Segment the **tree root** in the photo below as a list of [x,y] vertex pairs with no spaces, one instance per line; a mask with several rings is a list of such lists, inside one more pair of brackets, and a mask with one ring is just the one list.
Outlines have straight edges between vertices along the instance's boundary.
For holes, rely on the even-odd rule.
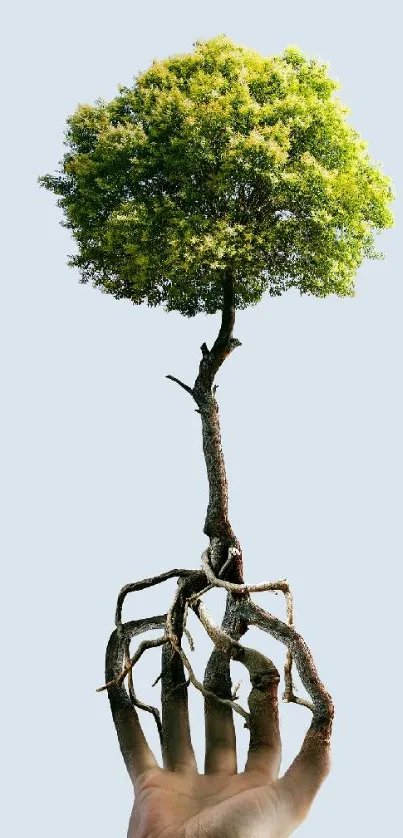
[[[167,699],[175,689],[191,684],[205,696],[229,707],[245,719],[245,727],[249,728],[249,713],[235,701],[238,684],[231,698],[222,698],[206,688],[197,678],[189,659],[182,647],[180,634],[173,627],[179,624],[188,638],[191,652],[194,648],[193,641],[186,627],[188,608],[191,607],[216,647],[247,667],[252,684],[258,672],[262,672],[262,654],[245,646],[217,626],[202,600],[203,594],[215,587],[224,588],[231,597],[233,612],[249,626],[254,625],[267,632],[287,647],[287,655],[284,669],[285,689],[282,700],[303,705],[312,711],[314,721],[331,727],[333,707],[330,697],[320,681],[310,652],[303,639],[295,630],[293,616],[293,601],[288,581],[266,582],[251,585],[232,583],[221,578],[225,565],[218,576],[214,574],[209,559],[209,548],[202,554],[202,572],[174,569],[163,574],[124,586],[119,593],[116,610],[117,627],[111,636],[108,649],[114,636],[120,639],[113,644],[115,656],[114,662],[109,661],[109,669],[113,669],[114,677],[98,688],[98,692],[121,687],[128,677],[128,698],[135,707],[145,710],[154,716],[162,743],[162,725],[158,709],[142,702],[136,696],[133,685],[133,668],[147,649],[170,643],[173,655],[178,654],[188,675],[187,681],[178,684],[161,699]],[[165,631],[160,637],[150,640],[142,640],[132,658],[129,653],[130,639],[139,631],[133,630],[134,622],[121,623],[122,604],[127,594],[159,583],[176,576],[178,584],[170,610],[160,618],[151,618],[147,621],[136,621],[136,625],[141,624],[144,630],[155,627],[154,623],[156,619],[164,623]],[[285,596],[287,611],[287,624],[255,604],[250,597],[250,593],[264,591],[282,592]],[[303,683],[313,702],[295,696],[291,672],[293,659]],[[197,582],[198,591],[191,590],[186,596],[185,588],[189,581]],[[232,561],[236,548],[230,548],[226,566]],[[265,657],[265,672],[269,665],[275,666]],[[160,680],[162,672],[155,681],[153,686]],[[207,579],[209,584],[203,584]]]

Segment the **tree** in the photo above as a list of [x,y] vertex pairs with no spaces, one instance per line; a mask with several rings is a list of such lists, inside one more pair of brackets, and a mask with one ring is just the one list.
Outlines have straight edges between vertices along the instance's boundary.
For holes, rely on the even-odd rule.
[[[209,485],[209,501],[203,533],[210,539],[199,570],[178,569],[122,588],[118,598],[115,629],[109,641],[106,656],[106,684],[120,744],[128,769],[133,758],[121,719],[136,706],[153,713],[158,726],[164,758],[169,768],[169,747],[175,751],[173,722],[186,727],[188,681],[204,692],[207,730],[221,723],[232,736],[234,711],[243,715],[250,730],[255,696],[278,684],[279,674],[270,660],[238,643],[250,625],[257,625],[287,646],[284,700],[309,705],[313,717],[300,754],[320,738],[328,753],[333,715],[333,702],[320,680],[308,648],[294,628],[290,587],[286,580],[253,586],[244,584],[241,546],[229,522],[227,482],[221,444],[215,377],[225,358],[241,343],[233,335],[236,310],[258,303],[265,291],[277,296],[294,286],[301,294],[353,296],[355,274],[364,257],[379,258],[374,245],[376,232],[392,225],[390,181],[370,158],[366,144],[347,121],[347,110],[335,95],[338,85],[328,76],[327,67],[290,46],[281,56],[265,57],[220,36],[206,42],[196,42],[194,52],[157,61],[109,102],[98,100],[94,106],[81,104],[67,122],[66,149],[58,174],[41,177],[39,183],[57,195],[65,220],[79,248],[69,263],[79,269],[82,283],[90,281],[104,293],[191,316],[222,312],[220,331],[211,350],[203,343],[198,374],[192,387],[172,375],[167,375],[191,396],[201,417],[203,445]],[[177,592],[167,614],[122,624],[122,607],[126,594],[177,576]],[[161,711],[139,702],[133,688],[132,670],[142,652],[162,644]],[[201,685],[181,644],[189,606],[199,618],[215,645]],[[242,660],[251,676],[250,715],[238,705],[232,692],[229,659]],[[284,623],[254,604],[250,594],[257,590],[281,590],[286,597],[288,622]],[[227,607],[221,629],[214,624],[202,601],[203,591],[216,585],[227,589]],[[161,626],[165,632],[156,640],[142,642],[132,657],[129,643],[137,633]],[[295,697],[291,673],[293,660],[312,702]],[[329,769],[324,763],[320,783]]]

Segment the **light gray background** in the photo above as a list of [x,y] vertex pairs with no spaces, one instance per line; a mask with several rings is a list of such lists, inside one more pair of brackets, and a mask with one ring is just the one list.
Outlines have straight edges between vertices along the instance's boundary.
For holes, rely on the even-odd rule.
[[[186,319],[178,314],[129,305],[78,283],[78,274],[65,266],[73,246],[51,194],[37,188],[36,176],[55,169],[62,154],[65,119],[80,103],[111,96],[154,59],[191,50],[193,41],[225,33],[236,41],[267,54],[281,52],[288,43],[330,62],[332,75],[342,81],[341,97],[352,109],[351,119],[400,191],[401,32],[397,0],[371,4],[364,2],[186,2],[37,1],[8,7],[2,55],[2,224],[3,452],[2,681],[2,755],[6,789],[1,814],[4,836],[124,838],[132,802],[132,790],[119,752],[106,695],[94,693],[103,680],[104,648],[112,627],[116,595],[123,583],[176,566],[197,566],[207,541],[202,532],[208,496],[199,419],[188,396],[164,377],[169,372],[192,384],[197,372],[202,340],[212,345],[220,316]],[[365,263],[358,275],[355,300],[301,298],[294,292],[237,314],[235,334],[243,342],[220,371],[218,395],[230,492],[230,518],[243,547],[247,581],[289,577],[295,597],[297,627],[305,636],[336,706],[332,769],[299,836],[396,835],[401,817],[401,711],[399,637],[402,460],[401,355],[402,290],[398,227],[380,238],[386,261]],[[284,769],[296,753],[309,722],[309,710],[283,704]],[[170,582],[127,601],[126,618],[165,611],[176,583]],[[158,704],[160,687],[149,687],[159,672],[159,650],[150,651],[135,671],[138,696]],[[191,716],[198,762],[203,769],[203,699],[191,689]],[[253,629],[243,641],[268,652],[282,667],[284,650]],[[200,676],[210,648],[191,615],[189,624],[196,640],[195,669]],[[285,614],[281,599],[265,593],[255,599],[279,615]],[[242,767],[249,738],[236,718]],[[217,618],[223,613],[224,596],[206,598]],[[240,665],[232,667],[234,679],[244,678],[242,701],[247,701],[248,680]],[[142,713],[145,730],[158,749],[153,719]]]

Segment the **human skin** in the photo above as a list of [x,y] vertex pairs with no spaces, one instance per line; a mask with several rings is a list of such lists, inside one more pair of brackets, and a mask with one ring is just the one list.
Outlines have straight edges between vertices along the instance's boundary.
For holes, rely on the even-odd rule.
[[287,838],[305,818],[318,791],[330,768],[330,736],[327,728],[311,724],[299,753],[283,777],[279,778],[281,751],[277,695],[279,676],[274,667],[272,677],[266,680],[264,686],[253,687],[248,700],[250,715],[250,744],[244,772],[237,773],[236,743],[232,709],[209,698],[205,697],[205,736],[206,742],[204,774],[199,774],[190,736],[187,691],[177,690],[163,711],[164,744],[162,748],[163,768],[160,767],[145,738],[134,707],[111,707],[121,749],[134,790],[135,798],[126,838]]

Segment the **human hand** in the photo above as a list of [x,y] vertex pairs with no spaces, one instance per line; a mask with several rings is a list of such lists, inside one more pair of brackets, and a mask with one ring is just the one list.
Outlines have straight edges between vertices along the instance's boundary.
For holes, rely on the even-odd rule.
[[[283,777],[279,778],[281,751],[277,695],[279,675],[272,663],[266,659],[268,667],[254,683],[248,700],[250,715],[250,745],[244,772],[237,773],[236,744],[232,708],[205,697],[205,773],[199,775],[191,742],[186,687],[178,688],[162,704],[163,743],[162,751],[164,768],[160,768],[143,734],[136,710],[126,702],[124,707],[112,707],[113,716],[126,766],[133,783],[135,798],[130,820],[127,838],[275,838],[287,838],[305,818],[319,788],[329,771],[329,730],[313,721],[306,735],[300,752]],[[166,648],[165,669],[175,668],[171,679],[177,683],[181,671],[184,682],[182,661],[170,658]],[[229,680],[229,667],[223,655],[222,683]],[[222,655],[218,649],[214,655]]]

